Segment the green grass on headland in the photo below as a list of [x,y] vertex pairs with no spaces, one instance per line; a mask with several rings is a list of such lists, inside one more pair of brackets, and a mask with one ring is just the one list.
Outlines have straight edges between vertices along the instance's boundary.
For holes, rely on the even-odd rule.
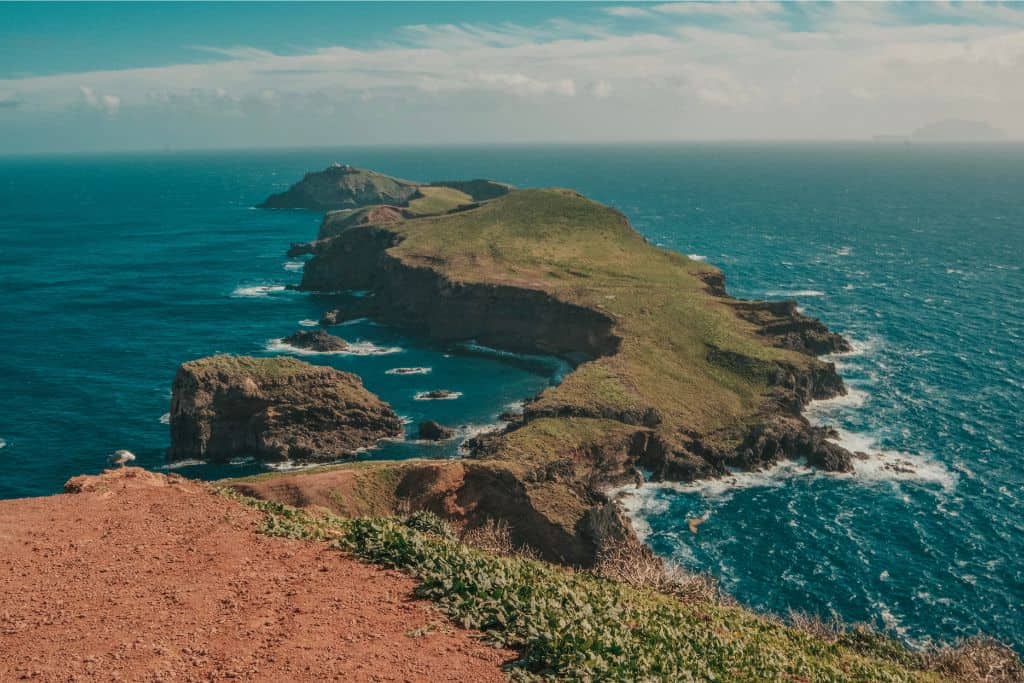
[[709,346],[761,360],[783,359],[802,366],[816,361],[804,355],[770,346],[727,306],[708,293],[700,275],[714,271],[713,267],[649,245],[619,212],[567,190],[519,190],[466,211],[411,220],[390,227],[406,238],[390,252],[408,263],[426,265],[459,282],[509,285],[547,292],[558,299],[603,312],[615,320],[615,333],[623,339],[620,353],[585,364],[566,377],[562,384],[545,391],[536,407],[577,406],[643,410],[649,406],[658,409],[668,428],[684,425],[705,434],[738,431],[757,413],[767,389],[767,379],[752,368],[729,368],[708,359]]
[[327,515],[317,516],[276,503],[252,500],[227,492],[232,497],[265,513],[261,528],[268,534],[301,539],[324,540],[371,563],[406,570],[421,582],[417,593],[436,602],[458,624],[482,631],[491,642],[517,649],[521,655],[509,672],[518,680],[645,681],[820,681],[824,682],[939,681],[945,679],[924,669],[926,659],[877,634],[830,641],[735,605],[704,601],[687,603],[671,596],[520,557],[497,557],[460,543],[445,524],[431,514],[417,513],[408,518],[344,519]]
[[415,213],[423,215],[432,214],[440,214],[452,210],[461,206],[473,203],[473,199],[467,194],[456,189],[445,187],[420,186],[419,189],[420,197],[411,200],[408,205],[409,209]]

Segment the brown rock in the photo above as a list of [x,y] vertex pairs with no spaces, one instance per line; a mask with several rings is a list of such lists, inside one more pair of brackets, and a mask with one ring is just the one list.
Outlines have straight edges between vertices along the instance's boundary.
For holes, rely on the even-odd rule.
[[380,439],[401,435],[402,422],[387,404],[365,389],[357,376],[330,368],[312,365],[289,357],[258,358],[221,355],[184,363],[179,369],[172,388],[170,461],[191,458],[220,460],[246,455],[266,460],[330,460],[354,454],[357,450],[375,445]]

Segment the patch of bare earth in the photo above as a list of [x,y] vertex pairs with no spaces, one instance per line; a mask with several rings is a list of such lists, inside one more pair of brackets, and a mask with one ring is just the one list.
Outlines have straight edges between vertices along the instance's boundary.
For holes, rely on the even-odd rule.
[[96,477],[77,478],[78,493],[0,502],[0,681],[24,679],[46,681],[199,681],[222,680],[279,681],[502,681],[501,665],[515,653],[487,646],[469,632],[454,628],[426,602],[413,598],[414,581],[404,575],[367,566],[321,544],[266,537],[257,532],[258,513],[214,494],[203,484],[129,468]]

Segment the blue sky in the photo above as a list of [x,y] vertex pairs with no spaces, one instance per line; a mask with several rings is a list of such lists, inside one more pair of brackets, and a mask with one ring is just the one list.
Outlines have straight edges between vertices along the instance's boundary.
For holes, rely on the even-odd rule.
[[987,121],[1016,138],[1024,135],[1024,4],[650,3],[425,3],[0,4],[0,153],[170,148],[241,147],[368,143],[406,143],[751,139],[863,139],[879,133],[906,133],[932,121],[951,118]]

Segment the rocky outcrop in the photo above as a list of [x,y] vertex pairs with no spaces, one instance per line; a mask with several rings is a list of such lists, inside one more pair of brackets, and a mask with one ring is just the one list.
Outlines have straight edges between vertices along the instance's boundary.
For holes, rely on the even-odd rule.
[[376,205],[348,211],[329,212],[322,220],[318,235],[317,240],[329,239],[351,228],[369,225],[376,225],[387,226],[401,221],[413,215],[407,210],[400,207],[387,205]]
[[[336,163],[321,171],[308,173],[286,191],[269,196],[258,208],[277,209],[306,209],[330,212],[325,218],[321,230],[321,239],[337,234],[347,227],[371,224],[386,224],[415,215],[406,208],[412,201],[430,193],[432,188],[450,188],[477,202],[490,200],[503,196],[513,189],[511,185],[484,179],[422,183],[397,178],[345,164]],[[357,211],[365,206],[367,211]]]
[[812,355],[821,355],[852,351],[849,342],[840,335],[830,331],[823,323],[800,312],[795,301],[767,302],[734,301],[732,304],[737,315],[757,326],[759,334],[771,340],[778,347],[791,349]]
[[192,458],[223,460],[238,456],[250,456],[269,461],[325,461],[349,456],[386,438],[400,436],[403,432],[401,420],[387,404],[365,389],[357,376],[327,367],[311,365],[290,357],[257,358],[240,356],[214,356],[182,364],[173,383],[170,421],[171,445],[166,456],[172,461]]
[[420,423],[418,427],[418,435],[421,440],[436,441],[446,440],[454,437],[456,431],[451,428],[444,426],[433,420],[427,420]]
[[259,207],[271,209],[294,208],[326,211],[355,208],[376,204],[404,204],[417,195],[419,184],[370,171],[359,169],[346,164],[335,164],[322,171],[307,173],[302,180],[285,191],[268,197]]
[[325,353],[343,351],[348,348],[348,344],[344,339],[329,334],[322,330],[315,330],[311,331],[301,330],[281,340],[285,344],[295,348]]

